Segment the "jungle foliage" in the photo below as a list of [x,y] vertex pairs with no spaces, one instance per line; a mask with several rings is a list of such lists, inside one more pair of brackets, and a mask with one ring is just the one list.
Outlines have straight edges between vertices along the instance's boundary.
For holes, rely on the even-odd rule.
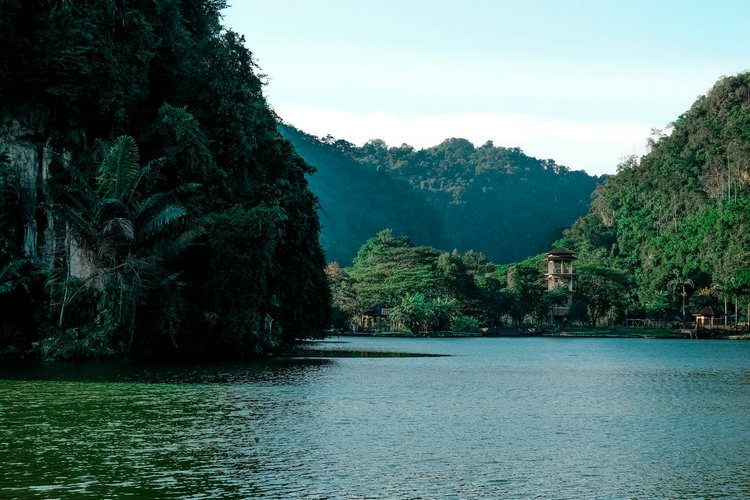
[[711,90],[697,101],[651,144],[650,152],[641,158],[629,158],[618,167],[618,173],[598,188],[589,213],[575,223],[558,243],[577,250],[582,265],[610,269],[608,283],[620,281],[620,274],[630,278],[629,293],[619,297],[619,316],[669,318],[684,317],[690,322],[692,311],[712,304],[715,310],[734,317],[728,321],[735,324],[750,300],[750,72],[719,80]]
[[[244,357],[267,353],[328,325],[329,295],[324,271],[325,261],[318,239],[317,202],[304,177],[314,171],[277,132],[277,119],[264,100],[262,78],[242,37],[220,25],[220,12],[226,5],[224,0],[139,0],[129,1],[5,0],[0,3],[0,124],[12,131],[15,122],[39,132],[40,137],[3,135],[8,155],[0,155],[0,351],[12,355],[42,350],[47,356],[71,359],[128,355],[135,357]],[[11,154],[19,140],[35,143],[51,157],[50,166],[34,189],[23,176],[23,158]],[[26,235],[30,226],[51,227],[55,221],[56,240],[65,242],[51,260],[41,258],[51,248],[38,248]]]
[[518,148],[496,147],[490,141],[479,147],[464,139],[451,138],[434,147],[418,150],[405,144],[390,148],[381,140],[372,140],[360,147],[332,137],[316,138],[283,123],[279,130],[295,147],[303,158],[318,170],[310,180],[311,188],[321,200],[322,242],[328,261],[351,262],[361,242],[385,226],[401,234],[408,234],[415,242],[440,248],[455,248],[462,252],[472,249],[482,249],[491,260],[503,263],[518,261],[547,250],[577,218],[586,213],[594,189],[601,180],[580,171],[573,171],[550,160],[540,160],[526,155]]
[[[649,153],[641,158],[629,157],[618,168],[618,173],[597,187],[589,213],[575,222],[554,245],[576,250],[574,293],[568,321],[595,326],[600,324],[619,325],[629,317],[677,323],[692,322],[694,312],[711,305],[719,323],[745,324],[750,312],[750,72],[722,79],[651,143]],[[494,322],[545,322],[549,307],[564,300],[564,290],[546,291],[542,254],[511,265],[494,265],[475,252],[449,254],[430,247],[413,246],[408,240],[381,232],[362,247],[351,268],[338,271],[343,278],[332,280],[338,317],[360,314],[377,303],[412,311],[436,298],[452,299],[457,314],[476,319],[486,327]],[[405,169],[402,178],[418,179],[425,191],[450,191],[454,202],[462,200],[472,186],[459,190],[460,182],[452,184],[446,168],[438,184],[421,175],[407,159],[420,153],[407,148],[386,148],[383,143],[371,142],[351,153],[353,146],[339,142],[333,144],[361,159],[365,151],[395,171]],[[446,156],[451,148],[463,145],[465,151],[472,151],[470,144],[452,139],[440,146]],[[484,146],[473,151],[500,154],[513,153]],[[466,216],[463,220],[468,227],[477,219]]]
[[416,334],[450,330],[468,332],[477,331],[480,326],[491,328],[509,324],[545,321],[550,306],[566,299],[566,293],[559,290],[547,291],[541,255],[513,265],[498,265],[488,261],[484,255],[470,250],[462,254],[457,251],[446,252],[427,246],[415,246],[407,236],[395,236],[392,230],[387,229],[379,232],[362,245],[351,267],[342,269],[337,262],[328,264],[327,272],[333,296],[335,327],[348,328],[362,315],[377,307],[390,307],[389,322],[379,328],[404,329]]

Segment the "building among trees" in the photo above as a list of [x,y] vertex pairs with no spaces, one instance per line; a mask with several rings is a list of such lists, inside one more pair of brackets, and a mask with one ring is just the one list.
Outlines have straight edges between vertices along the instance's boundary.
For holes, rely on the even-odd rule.
[[573,262],[577,257],[574,251],[564,248],[558,248],[552,250],[545,255],[548,267],[547,272],[547,290],[552,291],[559,287],[563,287],[567,289],[567,300],[562,304],[553,304],[549,309],[549,317],[551,323],[557,323],[568,317],[572,303],[573,297],[573,283],[575,276],[572,265]]

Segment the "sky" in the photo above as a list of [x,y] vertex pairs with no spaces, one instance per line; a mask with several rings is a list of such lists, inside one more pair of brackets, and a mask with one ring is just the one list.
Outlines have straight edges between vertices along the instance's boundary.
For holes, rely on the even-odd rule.
[[664,129],[721,77],[749,70],[750,28],[750,1],[646,1],[428,0],[316,0],[232,0],[224,13],[224,25],[245,36],[246,42],[267,82],[264,94],[281,119],[311,134],[349,140],[359,145],[376,137],[394,147],[406,143],[418,148],[433,146],[450,137],[466,138],[478,146],[491,139],[496,146],[519,147],[529,155],[597,175],[612,173],[627,155],[643,155],[652,129]]

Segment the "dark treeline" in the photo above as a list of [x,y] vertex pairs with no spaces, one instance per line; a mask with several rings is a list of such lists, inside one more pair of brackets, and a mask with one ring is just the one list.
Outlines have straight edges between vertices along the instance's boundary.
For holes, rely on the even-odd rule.
[[418,150],[410,146],[389,147],[381,140],[372,140],[361,147],[330,137],[319,139],[286,125],[280,125],[281,132],[317,171],[310,181],[312,189],[322,202],[322,226],[321,239],[328,261],[351,262],[362,242],[382,227],[389,227],[399,234],[408,234],[416,243],[466,251],[479,248],[493,261],[504,263],[520,260],[548,249],[577,218],[585,214],[599,180],[581,171],[573,171],[550,160],[540,160],[526,155],[518,148],[495,147],[490,141],[478,148],[465,139],[449,139],[434,147]]
[[129,354],[133,356],[251,356],[275,349],[328,323],[328,296],[315,200],[304,177],[313,171],[278,133],[275,120],[262,95],[262,81],[242,38],[219,24],[224,0],[88,1],[4,0],[0,5],[0,350],[12,356],[35,352],[48,357],[72,358]]
[[607,310],[613,322],[624,317],[673,318],[678,315],[692,321],[691,313],[711,305],[721,322],[727,314],[729,324],[736,324],[743,313],[750,312],[750,154],[750,74],[744,73],[733,77],[723,78],[673,123],[671,133],[666,133],[652,144],[651,151],[641,158],[630,158],[619,166],[617,175],[610,178],[598,189],[589,214],[577,221],[558,244],[578,249],[581,264],[595,266],[601,272],[617,272],[628,277],[628,285],[619,287],[619,306]]

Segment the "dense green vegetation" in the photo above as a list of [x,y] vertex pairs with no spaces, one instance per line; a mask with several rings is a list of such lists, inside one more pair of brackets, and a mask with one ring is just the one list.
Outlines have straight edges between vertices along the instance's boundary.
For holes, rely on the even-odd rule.
[[550,160],[540,160],[527,156],[518,148],[495,147],[490,141],[478,148],[465,139],[449,139],[434,147],[416,151],[412,146],[387,147],[383,141],[373,139],[361,147],[330,137],[318,139],[286,125],[280,125],[281,133],[292,143],[303,158],[318,170],[310,180],[311,189],[321,200],[323,229],[321,239],[328,261],[351,262],[361,242],[382,228],[389,227],[400,234],[407,234],[418,244],[458,250],[480,249],[495,261],[505,263],[519,260],[546,250],[576,219],[586,213],[591,194],[600,180],[581,171],[573,171]]
[[219,24],[224,0],[92,1],[5,0],[0,8],[0,352],[17,355],[42,352],[49,357],[76,359],[106,356],[251,356],[271,351],[327,325],[329,296],[324,273],[324,257],[318,241],[317,201],[308,189],[305,176],[313,171],[278,133],[275,118],[262,95],[262,82],[242,38]]
[[[219,24],[224,0],[107,1],[87,2],[6,0],[0,4],[0,355],[81,359],[128,355],[135,357],[250,356],[273,352],[329,325],[331,291],[335,326],[343,327],[377,306],[390,308],[389,327],[420,333],[448,330],[471,331],[510,323],[545,322],[549,307],[566,299],[564,290],[547,291],[541,252],[557,244],[577,251],[575,295],[569,320],[583,325],[619,324],[624,318],[689,319],[691,312],[709,305],[736,324],[750,301],[750,73],[722,79],[653,144],[647,155],[622,162],[616,175],[604,181],[490,142],[479,147],[455,137],[423,151],[373,140],[359,147],[342,140],[315,138],[279,122],[263,98],[262,81],[242,38]],[[590,206],[589,212],[560,234]],[[325,219],[321,234],[318,213]]]
[[444,239],[444,219],[445,207],[435,206],[429,202],[425,193],[416,191],[406,182],[398,179],[384,171],[356,162],[349,154],[351,145],[345,141],[319,140],[287,125],[281,124],[278,130],[292,143],[299,154],[316,169],[315,174],[308,177],[310,189],[321,201],[320,215],[322,224],[320,242],[326,253],[327,260],[345,264],[351,262],[361,244],[371,236],[385,227],[389,227],[400,234],[408,234],[416,241],[427,243]]
[[327,270],[333,297],[335,327],[347,328],[375,306],[385,306],[391,308],[387,323],[376,326],[382,329],[407,330],[415,334],[449,330],[460,331],[478,331],[480,326],[490,328],[523,322],[540,322],[545,320],[550,306],[561,302],[567,297],[563,290],[546,291],[541,255],[513,265],[498,265],[487,261],[483,254],[470,251],[461,254],[456,251],[444,252],[428,246],[416,246],[406,236],[395,236],[392,231],[387,229],[370,238],[360,249],[351,268],[342,268],[336,263],[329,264]]
[[[628,318],[648,318],[662,325],[675,320],[693,321],[692,313],[711,305],[718,321],[738,326],[750,311],[750,73],[720,80],[711,91],[674,122],[672,132],[663,134],[642,158],[629,158],[619,166],[618,172],[597,188],[589,213],[575,222],[554,245],[577,251],[575,290],[568,322],[581,325],[620,325]],[[473,252],[449,254],[430,247],[415,247],[406,237],[396,238],[388,231],[369,240],[360,250],[351,268],[329,271],[338,319],[360,315],[377,304],[392,307],[393,325],[423,332],[451,327],[445,318],[470,318],[485,326],[501,323],[545,322],[548,307],[565,296],[562,290],[546,291],[542,254],[513,265],[500,266],[484,261],[484,256]],[[409,148],[389,148],[376,141],[348,153],[361,161],[366,150],[403,177],[435,191],[437,196],[449,191],[455,200],[462,200],[472,187],[435,168],[420,178],[419,170],[398,155],[418,155]],[[448,150],[462,141],[448,141],[439,147]],[[437,176],[441,184],[437,188],[429,176]],[[474,149],[474,155],[488,147]]]
[[[623,317],[671,317],[684,314],[690,322],[692,312],[709,304],[728,315],[743,314],[750,297],[750,74],[746,73],[719,80],[714,87],[673,123],[671,133],[665,134],[652,144],[651,151],[641,158],[630,158],[619,166],[617,175],[610,178],[598,189],[589,214],[577,221],[558,244],[577,249],[582,265],[609,269],[610,277],[602,282],[620,291],[610,291],[607,295],[618,294],[618,303],[600,309],[612,322]],[[625,284],[614,275],[629,277]]]

